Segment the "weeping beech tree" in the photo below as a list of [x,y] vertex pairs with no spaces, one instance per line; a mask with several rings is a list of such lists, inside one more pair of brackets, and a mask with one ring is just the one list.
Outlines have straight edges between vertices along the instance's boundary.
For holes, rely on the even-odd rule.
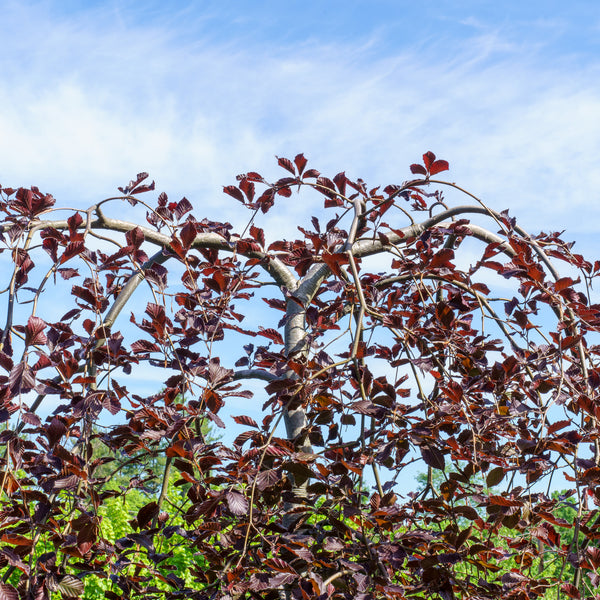
[[[371,189],[341,172],[331,180],[308,166],[303,155],[277,161],[287,175],[270,184],[255,171],[242,175],[223,192],[250,212],[244,231],[196,215],[186,198],[174,203],[162,192],[155,203],[145,172],[113,197],[85,209],[56,209],[54,199],[35,188],[1,189],[3,308],[0,342],[1,393],[0,600],[84,597],[88,581],[100,582],[105,598],[359,598],[599,598],[600,463],[598,416],[600,307],[591,298],[600,263],[588,262],[556,233],[527,234],[507,212],[496,212],[454,184],[435,179],[449,164],[427,152],[406,183]],[[114,470],[162,454],[161,490],[132,514],[127,535],[110,539],[103,505],[146,485],[143,474],[117,489],[99,466],[111,461]],[[324,198],[324,213],[299,227],[298,239],[281,239],[260,227],[274,214],[283,219],[296,194]],[[148,396],[136,388],[136,380],[165,375]],[[220,442],[204,439],[206,422],[225,431]],[[186,565],[173,559],[181,546],[191,550]],[[427,485],[417,491],[414,474],[427,470]],[[467,199],[467,204],[449,204],[441,192]],[[141,219],[129,222],[113,216],[137,211]]]

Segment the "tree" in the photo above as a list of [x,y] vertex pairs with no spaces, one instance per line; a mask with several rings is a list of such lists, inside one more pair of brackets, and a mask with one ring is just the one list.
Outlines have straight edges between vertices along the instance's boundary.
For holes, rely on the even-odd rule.
[[[161,192],[155,205],[143,200],[155,190],[144,172],[113,197],[60,219],[53,198],[35,188],[1,189],[5,316],[0,342],[3,456],[0,537],[1,599],[82,597],[86,581],[104,580],[105,598],[478,598],[593,597],[599,582],[600,552],[596,545],[600,492],[598,331],[600,311],[590,295],[600,266],[583,258],[557,233],[527,234],[507,212],[496,212],[456,185],[434,178],[449,165],[428,151],[405,183],[374,189],[341,173],[330,179],[309,168],[303,155],[277,161],[287,174],[271,184],[255,171],[241,175],[223,191],[250,212],[247,227],[237,234],[230,225],[194,216],[188,199],[172,202]],[[144,489],[144,480],[133,477],[127,489],[112,488],[100,468],[110,458],[99,451],[98,439],[113,452],[138,460],[165,452],[162,490],[131,514],[130,530],[116,540],[107,534],[106,504]],[[322,195],[326,216],[299,227],[300,240],[269,240],[259,221],[269,211],[284,211],[294,192]],[[205,439],[204,424],[227,429],[227,408],[237,396],[253,414],[235,414],[229,419],[244,428],[232,443]],[[414,493],[403,484],[408,468],[419,461],[442,482]],[[123,378],[141,369],[164,372],[164,384],[145,396]],[[142,211],[145,224],[113,218],[115,205]],[[439,189],[468,196],[470,204],[450,206]],[[193,561],[176,562],[177,548],[193,549]],[[115,424],[98,432],[105,410],[116,416]],[[563,495],[550,493],[567,478],[571,490]],[[142,282],[149,301],[131,298]],[[131,324],[116,319],[127,307]],[[572,521],[559,515],[575,508]]]

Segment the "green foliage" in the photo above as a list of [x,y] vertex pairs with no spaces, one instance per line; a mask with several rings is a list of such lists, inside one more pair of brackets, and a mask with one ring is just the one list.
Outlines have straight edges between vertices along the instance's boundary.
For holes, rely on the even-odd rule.
[[[95,477],[105,480],[105,498],[98,511],[99,533],[109,543],[117,545],[128,536],[135,535],[138,529],[136,519],[142,509],[150,503],[156,502],[163,488],[163,475],[169,476],[164,493],[164,503],[161,518],[170,535],[165,535],[165,529],[155,537],[149,547],[140,544],[135,548],[126,548],[124,552],[142,555],[152,552],[164,557],[155,573],[145,573],[154,577],[159,590],[172,590],[179,577],[186,586],[194,589],[194,580],[189,569],[201,567],[207,563],[204,559],[178,531],[185,532],[186,523],[183,517],[191,502],[185,493],[190,485],[179,479],[179,472],[169,468],[170,463],[164,451],[165,444],[158,444],[152,452],[137,451],[131,455],[117,455],[103,444],[99,433],[95,432],[91,444],[94,459],[100,462],[94,473]],[[89,572],[83,577],[84,587],[82,598],[88,600],[103,598],[106,591],[120,594],[119,588],[113,589],[111,581],[105,574],[99,575]],[[44,554],[56,550],[50,537],[42,534],[37,541],[33,554],[29,558],[30,564],[36,564]],[[207,441],[214,441],[216,437],[212,428],[205,424],[201,430]],[[9,575],[5,582],[17,586],[20,576],[19,570],[15,569]],[[65,505],[72,501],[69,492],[61,492]],[[143,485],[132,488],[131,483],[134,478],[143,481]],[[134,576],[135,568],[129,566],[130,575]],[[18,470],[15,476],[24,476]]]
[[[174,574],[183,579],[186,586],[193,587],[194,582],[189,568],[199,566],[205,562],[190,546],[189,541],[175,533],[169,537],[164,535],[156,536],[150,549],[144,548],[143,544],[136,548],[126,551],[143,555],[149,551],[158,553],[165,556],[154,576],[157,580],[156,585],[158,589],[165,590],[172,589],[167,579]],[[113,544],[136,532],[135,519],[139,512],[152,498],[148,494],[138,490],[131,490],[126,495],[108,498],[100,509],[102,534]],[[163,516],[168,526],[175,528],[179,527],[184,528],[186,524],[181,514],[189,503],[182,486],[175,485],[178,475],[173,472],[170,476],[167,491],[167,502]],[[103,597],[105,590],[111,590],[111,582],[106,578],[101,578],[95,575],[88,575],[85,579],[84,600],[90,600]],[[135,569],[130,567],[132,577]],[[118,588],[112,591],[119,594]]]

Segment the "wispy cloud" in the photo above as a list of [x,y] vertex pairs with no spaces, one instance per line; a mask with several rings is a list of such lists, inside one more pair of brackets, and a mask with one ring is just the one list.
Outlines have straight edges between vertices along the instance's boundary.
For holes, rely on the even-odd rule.
[[[4,46],[0,77],[0,182],[4,185],[35,184],[58,195],[62,204],[87,203],[108,194],[140,170],[148,170],[161,187],[175,196],[186,195],[210,218],[240,221],[240,209],[220,193],[220,187],[233,181],[235,174],[252,169],[277,177],[273,156],[304,152],[316,167],[334,173],[342,169],[375,185],[407,178],[407,166],[429,148],[452,163],[449,176],[500,208],[510,207],[530,228],[569,229],[575,235],[594,227],[600,215],[596,195],[600,177],[596,164],[600,143],[600,91],[598,72],[599,63],[578,64],[574,57],[554,64],[544,60],[539,39],[521,40],[469,19],[469,38],[431,43],[427,48],[401,45],[378,52],[376,36],[352,44],[315,39],[278,46],[250,39],[217,41],[207,32],[205,38],[178,37],[172,23],[133,26],[114,9],[57,16],[49,10],[12,4],[3,30],[16,32]],[[299,203],[292,198],[273,218],[279,227],[316,210],[317,200]]]

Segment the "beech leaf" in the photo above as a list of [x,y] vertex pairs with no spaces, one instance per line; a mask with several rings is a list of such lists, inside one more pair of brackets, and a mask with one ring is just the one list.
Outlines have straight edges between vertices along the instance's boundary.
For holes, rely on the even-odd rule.
[[438,449],[434,447],[421,447],[421,453],[423,458],[426,464],[431,467],[443,471],[445,468],[445,459],[443,453]]
[[229,508],[231,512],[235,515],[243,515],[247,514],[248,510],[249,504],[245,496],[238,492],[232,491],[228,491],[225,495],[226,500]]

